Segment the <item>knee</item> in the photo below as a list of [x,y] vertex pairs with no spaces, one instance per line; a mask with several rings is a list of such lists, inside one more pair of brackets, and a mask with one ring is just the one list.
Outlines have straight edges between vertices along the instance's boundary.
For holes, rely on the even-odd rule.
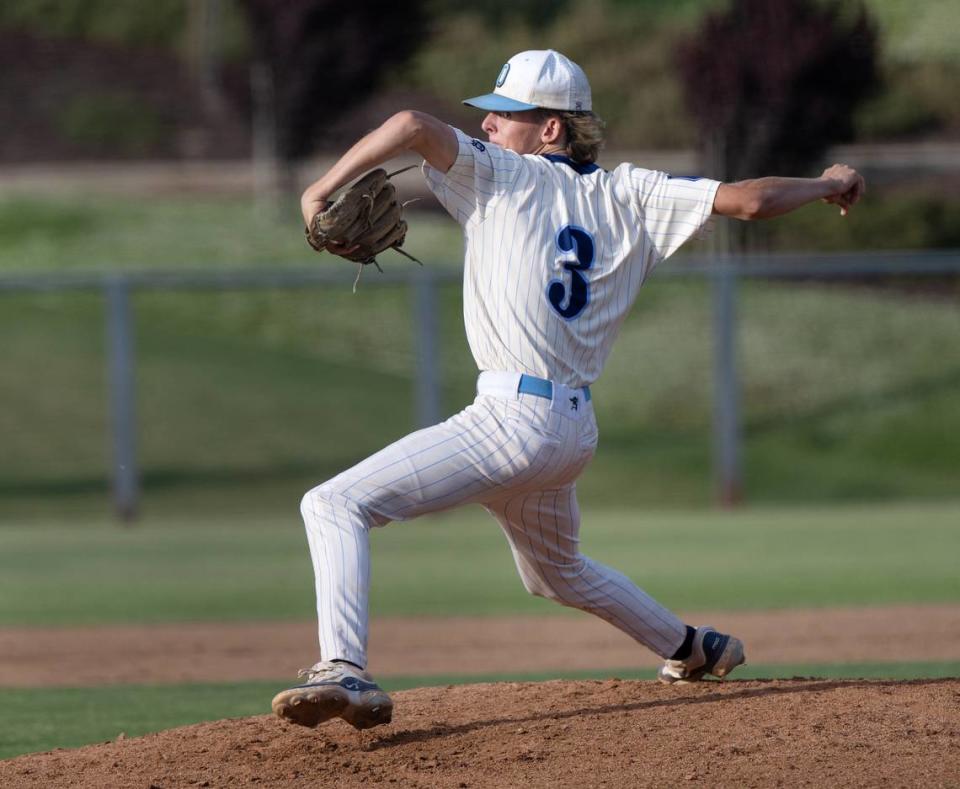
[[575,599],[576,578],[582,573],[584,563],[582,557],[569,564],[539,563],[533,567],[524,568],[521,573],[521,577],[524,587],[528,593],[566,605],[572,603]]
[[324,486],[320,485],[309,490],[302,496],[300,503],[300,512],[305,521],[317,516],[319,510],[328,499],[324,491]]
[[341,528],[348,524],[352,527],[361,527],[368,528],[376,523],[376,519],[362,501],[347,495],[335,478],[309,490],[302,498],[300,504],[300,511],[307,528],[320,528],[330,525]]
[[336,487],[328,481],[311,489],[304,494],[300,503],[300,511],[305,523],[309,524],[330,520],[337,510],[345,508],[343,498],[337,494]]
[[542,577],[538,575],[521,574],[521,580],[526,592],[534,596],[550,599],[555,594],[551,585],[545,583]]

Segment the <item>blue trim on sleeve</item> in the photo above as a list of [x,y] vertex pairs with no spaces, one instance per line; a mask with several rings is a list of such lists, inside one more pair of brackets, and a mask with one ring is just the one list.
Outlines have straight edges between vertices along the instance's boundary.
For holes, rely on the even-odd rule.
[[675,180],[698,181],[704,179],[700,176],[678,176],[667,174],[668,179]]

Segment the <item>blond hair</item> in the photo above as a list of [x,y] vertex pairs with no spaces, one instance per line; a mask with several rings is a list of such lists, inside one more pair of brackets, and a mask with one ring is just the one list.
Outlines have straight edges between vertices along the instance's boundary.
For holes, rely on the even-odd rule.
[[543,108],[540,111],[542,121],[551,116],[559,118],[563,126],[567,153],[573,161],[582,164],[594,163],[598,156],[605,142],[604,137],[605,122],[593,112],[586,111],[576,112],[555,110]]

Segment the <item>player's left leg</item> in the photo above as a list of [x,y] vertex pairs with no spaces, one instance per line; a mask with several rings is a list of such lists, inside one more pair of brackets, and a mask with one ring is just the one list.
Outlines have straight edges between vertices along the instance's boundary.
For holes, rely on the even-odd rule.
[[675,615],[647,594],[623,574],[579,553],[580,514],[573,483],[557,489],[529,492],[485,505],[501,525],[510,544],[515,562],[525,587],[529,592],[596,615],[613,625],[664,658],[673,656],[685,641],[687,626]]
[[481,500],[509,485],[522,485],[526,479],[549,477],[560,449],[556,445],[511,423],[512,412],[502,400],[480,396],[473,405],[440,424],[416,432],[402,438],[330,480],[310,490],[300,502],[316,579],[319,642],[323,660],[345,660],[364,669],[367,664],[367,626],[370,573],[369,530],[376,527]]
[[389,699],[366,672],[368,596],[370,574],[369,529],[486,498],[510,487],[537,486],[532,480],[574,479],[583,463],[575,433],[570,448],[549,428],[558,419],[551,411],[550,401],[537,398],[534,405],[481,393],[473,405],[442,423],[407,436],[305,494],[301,504],[315,573],[321,661],[304,672],[306,681],[276,695],[272,707],[284,719],[311,726],[338,715],[361,729],[389,721],[393,710]]

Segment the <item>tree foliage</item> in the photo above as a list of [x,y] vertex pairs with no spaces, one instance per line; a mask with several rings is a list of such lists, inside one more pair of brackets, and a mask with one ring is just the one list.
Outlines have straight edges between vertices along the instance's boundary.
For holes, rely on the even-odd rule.
[[119,43],[130,45],[162,45],[175,41],[183,29],[187,13],[185,0],[152,0],[148,3],[138,4],[117,3],[113,0],[5,0],[0,6],[0,29],[31,32],[49,37],[71,37],[91,41]]
[[678,37],[692,28],[690,20],[675,21],[671,15],[673,5],[653,8],[653,0],[581,0],[566,7],[564,12],[532,25],[516,14],[495,25],[468,5],[434,21],[433,34],[404,73],[404,85],[437,96],[452,106],[445,120],[460,120],[452,115],[463,98],[492,90],[502,63],[521,50],[551,48],[561,51],[584,68],[591,83],[594,109],[607,123],[609,149],[692,147],[697,140],[681,95],[679,78],[670,66]]
[[480,17],[490,31],[495,31],[516,19],[522,20],[525,24],[542,28],[550,24],[560,15],[564,14],[570,4],[570,0],[474,0],[466,6],[461,0],[432,0],[430,9],[435,17],[448,17],[467,11]]
[[713,143],[716,175],[729,181],[771,174],[793,175],[807,174],[810,166],[818,161],[828,146],[852,139],[854,109],[877,88],[877,31],[860,2],[853,7],[838,0],[734,0],[727,10],[706,15],[697,33],[680,46],[678,63],[688,104],[705,143]]
[[255,53],[269,66],[272,78],[278,154],[288,160],[304,155],[314,148],[324,123],[367,97],[375,90],[386,71],[407,59],[423,38],[425,21],[420,3],[415,0],[399,3],[354,3],[329,0],[241,0],[249,18]]

